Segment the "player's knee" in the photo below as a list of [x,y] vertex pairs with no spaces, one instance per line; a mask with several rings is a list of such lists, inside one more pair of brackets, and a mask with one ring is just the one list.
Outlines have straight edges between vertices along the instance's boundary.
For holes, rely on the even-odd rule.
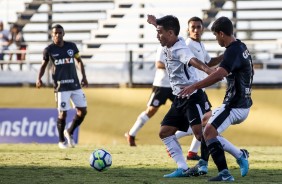
[[87,109],[85,108],[81,108],[77,109],[77,116],[84,118],[85,117],[87,113]]
[[203,133],[205,140],[207,140],[211,138],[216,137],[218,133],[217,134],[217,130],[210,124],[207,124],[205,128]]
[[58,117],[60,119],[66,119],[67,113],[66,111],[60,111]]

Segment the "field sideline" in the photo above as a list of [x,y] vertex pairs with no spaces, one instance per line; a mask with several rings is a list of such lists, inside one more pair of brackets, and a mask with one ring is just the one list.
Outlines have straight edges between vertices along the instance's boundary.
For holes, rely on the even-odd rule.
[[[217,172],[213,163],[209,162],[209,172],[207,176],[171,179],[163,179],[163,175],[172,172],[175,168],[175,163],[168,157],[164,147],[158,137],[159,124],[169,107],[169,102],[146,124],[137,137],[137,148],[129,148],[122,134],[131,127],[137,116],[145,108],[151,89],[132,89],[90,88],[85,90],[88,101],[88,114],[80,130],[79,143],[75,149],[59,150],[55,144],[0,144],[0,183],[10,184],[27,183],[56,183],[60,184],[71,183],[87,183],[104,184],[117,183],[156,184],[205,183],[209,177],[215,176]],[[231,127],[224,135],[235,144],[250,151],[250,173],[242,179],[238,166],[233,158],[227,153],[228,164],[232,174],[235,178],[235,183],[282,183],[282,137],[281,132],[282,126],[281,122],[282,116],[282,90],[253,90],[253,96],[254,104],[249,117],[242,125]],[[53,92],[51,88],[44,88],[39,90],[34,88],[0,88],[2,98],[0,104],[0,108],[50,108],[55,107]],[[97,148],[106,148],[113,156],[113,165],[108,171],[100,173],[90,168],[88,161],[90,153]],[[224,89],[208,89],[207,92],[214,107],[220,105],[224,94]],[[187,137],[181,140],[184,154],[186,154],[191,138]],[[189,166],[193,166],[196,162],[189,161]]]
[[[79,144],[105,144],[109,145],[126,144],[123,134],[132,126],[140,112],[144,110],[152,89],[104,88],[89,88],[84,90],[86,94],[88,102],[88,113],[86,118],[80,129]],[[253,99],[254,103],[249,116],[245,122],[238,126],[233,126],[226,131],[223,135],[236,144],[242,146],[282,146],[282,89],[273,89],[269,90],[253,89]],[[0,102],[0,107],[11,108],[50,108],[55,107],[54,97],[52,88],[44,88],[40,89],[30,88],[0,88],[2,98]],[[143,128],[139,133],[137,137],[137,144],[162,144],[158,136],[159,124],[169,107],[171,103],[167,102],[165,106],[161,107],[159,111]],[[224,93],[224,89],[206,89],[213,107],[218,107],[222,101]],[[181,139],[181,142],[187,144],[187,141],[190,141],[190,137]]]

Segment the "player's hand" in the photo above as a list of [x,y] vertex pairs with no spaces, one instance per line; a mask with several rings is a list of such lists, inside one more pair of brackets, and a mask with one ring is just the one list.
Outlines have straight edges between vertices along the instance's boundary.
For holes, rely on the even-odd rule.
[[153,15],[149,15],[148,13],[147,18],[147,22],[150,24],[154,25],[156,28],[156,17]]
[[82,78],[81,85],[83,87],[88,87],[88,82],[86,78]]
[[37,79],[36,83],[36,87],[39,88],[41,87],[43,83],[41,79]]
[[181,91],[178,95],[179,98],[189,98],[194,91],[196,90],[193,86],[192,84],[191,86],[189,86],[183,87]]

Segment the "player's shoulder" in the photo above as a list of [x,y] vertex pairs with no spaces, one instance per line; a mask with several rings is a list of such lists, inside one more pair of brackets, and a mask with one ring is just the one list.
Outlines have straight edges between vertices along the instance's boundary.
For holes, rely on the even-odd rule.
[[44,48],[44,51],[48,51],[54,47],[55,47],[55,44],[54,43],[50,43],[49,45]]

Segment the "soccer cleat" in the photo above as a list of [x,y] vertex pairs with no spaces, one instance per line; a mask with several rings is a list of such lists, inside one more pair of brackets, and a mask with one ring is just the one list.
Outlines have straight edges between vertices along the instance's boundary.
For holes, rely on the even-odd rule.
[[59,142],[58,145],[59,148],[62,149],[67,149],[67,147],[66,142]]
[[198,163],[199,164],[197,164],[193,167],[190,168],[189,171],[188,170],[190,176],[197,176],[204,175],[208,173],[208,162],[202,159],[200,159]]
[[241,176],[243,177],[247,175],[249,168],[249,161],[248,163],[249,152],[247,150],[243,149],[241,149],[242,153],[243,153],[241,157],[238,160],[237,158],[237,162],[240,167]]
[[163,176],[164,178],[168,178],[183,177],[189,177],[190,175],[188,173],[189,169],[185,170],[181,168],[179,168],[177,169],[173,172],[169,174]]
[[208,181],[233,181],[235,180],[233,176],[230,174],[229,170],[225,169],[218,173],[218,176],[214,177],[209,179]]
[[189,151],[187,156],[186,159],[189,160],[200,160],[201,157],[197,155],[197,153]]
[[75,147],[75,143],[73,138],[72,135],[71,136],[67,130],[64,130],[64,136],[66,137],[68,144],[69,147],[74,148]]
[[129,145],[129,146],[133,146],[131,147],[136,146],[135,139],[135,137],[128,134],[130,133],[126,132],[124,135],[126,138]]

